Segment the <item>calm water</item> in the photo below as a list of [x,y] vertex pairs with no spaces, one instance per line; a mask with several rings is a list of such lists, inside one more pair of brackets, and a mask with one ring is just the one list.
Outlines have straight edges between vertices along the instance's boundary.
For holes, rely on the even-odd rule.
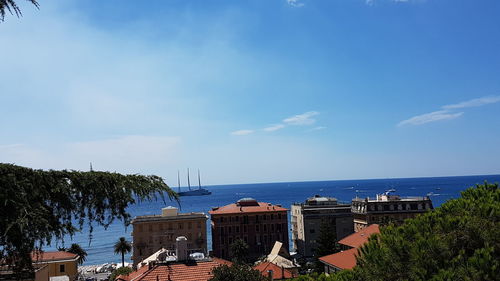
[[[221,206],[232,203],[243,197],[252,197],[259,201],[280,204],[288,209],[293,202],[300,202],[316,194],[335,197],[341,201],[349,201],[357,195],[361,197],[372,196],[394,187],[400,196],[424,196],[432,191],[431,198],[435,207],[440,205],[449,199],[458,197],[461,191],[478,183],[482,183],[486,180],[490,182],[500,182],[500,175],[490,175],[486,176],[473,176],[451,177],[419,178],[359,180],[272,183],[206,186],[212,191],[212,195],[195,197],[181,197],[181,212],[208,212],[212,207]],[[95,227],[91,244],[89,246],[89,237],[86,231],[65,242],[68,247],[71,243],[79,243],[88,253],[86,264],[100,264],[110,262],[121,262],[121,256],[113,254],[113,245],[119,237],[124,236],[131,241],[131,228],[126,229],[121,221],[117,221],[106,230],[101,227]],[[129,211],[133,216],[140,215],[159,214],[165,205],[162,201],[134,205],[129,207]],[[208,246],[211,250],[211,234],[208,220],[207,224],[208,234]],[[167,205],[177,206],[176,202],[167,202]],[[55,249],[54,245],[46,250]]]

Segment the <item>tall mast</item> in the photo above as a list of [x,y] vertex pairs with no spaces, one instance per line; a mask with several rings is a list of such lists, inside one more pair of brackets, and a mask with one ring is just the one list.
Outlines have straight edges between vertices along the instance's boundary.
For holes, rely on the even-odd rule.
[[201,189],[200,173],[199,169],[198,168],[198,177],[199,189]]
[[190,185],[189,170],[189,168],[187,168],[187,172],[188,186],[189,190],[191,190]]
[[181,190],[180,185],[180,181],[179,170],[178,171],[177,177],[178,179],[178,191],[180,194]]

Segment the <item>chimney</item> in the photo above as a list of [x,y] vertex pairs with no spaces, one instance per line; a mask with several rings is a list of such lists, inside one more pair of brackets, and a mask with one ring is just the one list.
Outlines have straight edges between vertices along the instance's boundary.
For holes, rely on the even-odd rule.
[[273,271],[272,270],[268,270],[268,277],[270,281],[273,281],[274,280],[273,275]]
[[178,209],[176,207],[168,206],[169,207],[162,208],[162,216],[177,216],[178,213]]
[[285,269],[282,265],[281,269],[282,273],[282,279],[285,279]]
[[188,257],[187,252],[187,239],[185,236],[181,236],[176,238],[176,252],[177,260],[179,261],[183,261],[187,260]]

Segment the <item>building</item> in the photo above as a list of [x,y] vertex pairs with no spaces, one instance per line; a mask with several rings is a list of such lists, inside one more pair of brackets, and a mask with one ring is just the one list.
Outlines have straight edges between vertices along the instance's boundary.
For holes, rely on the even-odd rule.
[[175,249],[175,241],[176,237],[183,236],[187,237],[188,241],[187,247],[194,252],[207,253],[206,229],[207,215],[203,213],[179,213],[177,208],[170,206],[162,209],[162,215],[138,216],[132,220],[133,251],[132,258],[134,266],[160,249],[163,248],[171,250]]
[[253,269],[260,271],[263,276],[268,278],[268,280],[280,280],[291,279],[297,277],[299,275],[283,267],[280,267],[273,263],[269,262],[263,262],[253,267]]
[[295,262],[291,257],[288,249],[284,247],[282,242],[276,241],[271,251],[267,257],[263,259],[257,264],[253,268],[260,271],[263,276],[267,277],[271,280],[276,280],[287,279],[299,276],[300,265]]
[[0,265],[0,281],[7,280],[36,281],[49,281],[49,265],[38,265],[34,264],[33,267],[34,271],[30,272],[26,271],[21,273],[15,273],[12,266],[6,265]]
[[161,280],[178,281],[207,281],[213,277],[212,270],[222,265],[231,265],[231,262],[216,258],[209,258],[200,253],[194,254],[189,254],[188,246],[189,242],[186,237],[176,237],[174,250],[161,249],[151,256],[144,259],[146,264],[141,263],[135,271],[127,275],[120,275],[114,280],[123,281],[157,281]]
[[325,273],[329,274],[338,271],[346,269],[352,269],[356,264],[356,257],[358,253],[358,249],[363,245],[368,242],[368,239],[371,235],[380,233],[379,225],[373,224],[361,230],[346,237],[338,242],[343,250],[343,251],[329,255],[318,258],[325,265]]
[[339,203],[337,199],[330,197],[324,197],[318,195],[309,198],[303,203],[294,203],[291,207],[291,213],[292,235],[293,247],[301,256],[310,257],[314,255],[314,251],[317,246],[316,242],[319,237],[321,222],[329,223],[335,231],[338,240],[354,232],[353,227],[353,217],[351,211],[351,205],[348,203]]
[[368,197],[364,199],[356,198],[352,200],[352,211],[354,218],[354,229],[356,232],[374,223],[381,224],[386,224],[390,222],[401,224],[406,219],[413,218],[417,215],[433,209],[432,201],[428,196],[424,197],[401,197],[397,195],[390,195],[391,190],[377,196],[373,199]]
[[239,200],[235,203],[220,207],[213,208],[209,213],[211,217],[212,241],[213,255],[225,259],[229,259],[231,255],[229,250],[232,243],[237,239],[243,239],[249,246],[249,259],[256,259],[269,253],[276,241],[280,241],[287,250],[289,246],[288,237],[287,209],[280,206],[262,202],[258,202],[254,199],[250,198],[244,198]]

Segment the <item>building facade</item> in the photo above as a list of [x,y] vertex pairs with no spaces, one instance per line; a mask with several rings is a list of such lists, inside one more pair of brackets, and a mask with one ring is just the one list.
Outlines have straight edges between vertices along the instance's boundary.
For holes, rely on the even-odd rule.
[[179,213],[177,208],[173,207],[167,207],[162,209],[162,215],[138,216],[132,220],[133,232],[132,230],[133,242],[133,250],[132,259],[135,266],[144,259],[148,257],[162,248],[171,250],[175,249],[176,237],[183,236],[187,238],[188,242],[187,246],[190,251],[195,251],[207,254],[207,242],[206,223],[208,218],[206,214],[202,213]]
[[389,195],[389,191],[385,193],[378,195],[374,198],[356,198],[352,200],[352,211],[354,218],[354,229],[356,232],[367,227],[368,225],[376,223],[382,225],[392,222],[400,224],[406,219],[413,218],[417,215],[433,209],[432,201],[428,196],[422,197],[401,197],[397,195]]
[[351,211],[351,205],[348,203],[339,203],[337,199],[329,197],[324,197],[318,195],[309,198],[303,203],[294,203],[291,207],[291,213],[292,235],[293,247],[301,256],[310,257],[314,255],[314,251],[317,246],[317,242],[320,232],[321,223],[328,223],[335,230],[337,239],[339,240],[354,232],[353,227],[353,217]]
[[262,202],[258,202],[254,199],[250,198],[244,198],[235,203],[220,207],[213,208],[209,213],[211,217],[212,241],[213,255],[220,258],[227,259],[231,258],[230,246],[236,239],[241,239],[249,245],[249,259],[255,259],[268,254],[276,241],[280,241],[287,250],[289,246],[288,237],[287,209],[280,206]]

